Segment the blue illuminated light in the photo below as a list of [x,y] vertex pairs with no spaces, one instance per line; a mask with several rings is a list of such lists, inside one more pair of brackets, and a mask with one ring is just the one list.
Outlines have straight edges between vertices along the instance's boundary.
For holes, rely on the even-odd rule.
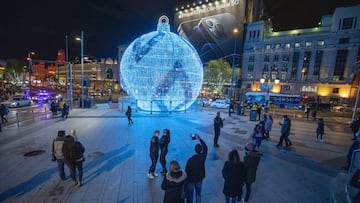
[[159,21],[157,30],[143,35],[134,40],[125,51],[122,57],[120,65],[120,76],[123,89],[133,98],[137,100],[137,105],[140,110],[147,111],[163,112],[174,111],[182,111],[188,108],[196,99],[201,89],[203,78],[203,66],[199,56],[196,50],[188,41],[174,33],[170,32],[170,28],[167,16],[162,16]]

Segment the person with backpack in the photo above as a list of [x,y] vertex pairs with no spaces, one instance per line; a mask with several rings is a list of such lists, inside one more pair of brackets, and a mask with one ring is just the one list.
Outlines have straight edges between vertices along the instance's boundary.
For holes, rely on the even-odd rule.
[[64,159],[63,150],[62,152],[65,136],[65,131],[63,130],[59,130],[58,133],[57,138],[53,140],[52,147],[52,161],[56,161],[58,166],[59,175],[61,180],[65,180],[64,163]]
[[[63,148],[64,159],[66,164],[67,164],[70,169],[70,177],[72,178],[74,186],[78,186],[79,188],[82,184],[83,170],[83,163],[85,159],[83,155],[85,149],[82,144],[78,141],[75,130],[71,130],[71,135],[67,135],[65,138]],[[79,176],[77,181],[76,174],[76,170],[78,170]]]

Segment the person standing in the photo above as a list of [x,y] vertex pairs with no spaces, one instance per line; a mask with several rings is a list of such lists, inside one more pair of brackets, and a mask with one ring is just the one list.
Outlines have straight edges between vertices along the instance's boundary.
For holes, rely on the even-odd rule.
[[[253,143],[247,143],[245,146],[246,154],[244,158],[245,172],[246,175],[245,178],[246,191],[245,198],[245,203],[247,203],[249,200],[251,192],[251,187],[252,183],[254,183],[256,179],[256,176],[257,170],[262,154],[255,150],[255,147]],[[240,201],[240,199],[237,200]]]
[[157,172],[156,174],[155,172],[156,164],[158,159],[159,153],[159,139],[158,137],[160,132],[159,130],[155,130],[150,142],[150,156],[152,164],[151,165],[148,172],[148,178],[153,179],[153,178],[158,176]]
[[256,125],[254,129],[253,136],[254,142],[255,144],[257,149],[259,150],[259,148],[261,144],[263,137],[262,128],[263,128],[261,123],[260,123]]
[[319,135],[320,137],[320,142],[323,142],[324,126],[324,122],[322,118],[319,118],[318,121],[317,125],[318,124],[316,129],[317,141],[319,141]]
[[53,140],[52,147],[52,160],[57,162],[59,174],[61,180],[65,180],[64,163],[64,157],[62,149],[63,147],[65,135],[65,131],[63,130],[59,130],[58,133],[57,138]]
[[170,130],[168,129],[164,129],[162,133],[162,137],[161,137],[159,142],[160,150],[160,162],[162,166],[163,170],[162,168],[161,174],[164,175],[167,173],[166,164],[166,157],[168,150],[168,145],[170,142]]
[[270,133],[272,129],[273,119],[271,115],[269,115],[265,123],[265,134],[264,132],[266,139],[269,139],[270,137],[269,133]]
[[291,121],[287,115],[285,115],[285,119],[287,120],[288,126],[288,131],[286,132],[285,141],[286,147],[288,147],[292,145],[292,143],[290,139],[289,138],[291,130]]
[[279,142],[277,145],[278,149],[281,145],[282,146],[284,139],[285,141],[286,147],[288,147],[288,143],[286,139],[288,139],[287,136],[288,138],[288,134],[290,131],[290,124],[288,118],[287,120],[287,115],[284,115],[282,121],[282,123],[278,123],[281,125],[281,134]]
[[220,116],[220,112],[217,112],[217,114],[215,118],[214,119],[214,129],[215,133],[214,140],[214,147],[219,147],[218,142],[218,141],[220,134],[220,129],[223,128],[223,120]]
[[[75,143],[75,167],[78,171],[79,175],[78,180],[76,185],[79,187],[80,187],[82,183],[83,171],[83,163],[85,160],[84,155],[85,149],[81,142],[79,142],[77,137],[76,132],[75,130],[71,130],[71,135],[73,136]],[[76,175],[74,172],[74,176],[76,177]]]
[[196,203],[200,203],[201,201],[201,194],[202,182],[205,177],[205,161],[207,156],[208,150],[206,143],[204,142],[198,134],[195,134],[195,138],[199,140],[200,144],[196,144],[195,147],[195,153],[192,157],[188,159],[185,170],[187,174],[187,180],[188,196],[187,201],[188,203],[192,203],[193,201],[193,197],[194,191],[195,189],[196,197]]
[[222,170],[222,175],[225,181],[224,184],[223,189],[223,193],[225,196],[226,203],[235,203],[238,198],[242,196],[242,188],[244,183],[245,177],[245,168],[244,164],[240,161],[240,158],[237,150],[233,150],[229,153],[228,160],[229,161],[226,161]]
[[133,124],[134,123],[132,119],[131,118],[132,110],[130,106],[128,106],[128,108],[125,114],[127,116],[128,120],[128,125]]
[[182,171],[178,162],[176,161],[171,161],[170,164],[169,168],[170,172],[166,174],[161,185],[161,188],[166,191],[165,192],[163,203],[183,203],[184,201],[184,186],[186,178],[186,173]]

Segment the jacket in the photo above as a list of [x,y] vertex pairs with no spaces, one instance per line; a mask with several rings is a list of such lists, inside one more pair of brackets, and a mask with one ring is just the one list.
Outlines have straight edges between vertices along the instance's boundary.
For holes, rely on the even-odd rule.
[[319,119],[318,124],[316,131],[317,134],[324,134],[324,122],[320,120]]
[[216,116],[214,119],[214,127],[215,129],[219,129],[223,127],[223,121],[221,117]]
[[77,141],[76,142],[72,140],[66,139],[65,140],[63,146],[63,150],[64,160],[69,167],[74,168],[77,164],[77,162],[79,162],[83,161],[83,154],[85,150],[81,143]]
[[63,151],[62,150],[64,141],[64,137],[56,137],[58,138],[54,139],[52,146],[52,154],[54,158],[58,160],[59,159],[64,159]]
[[265,130],[266,132],[270,132],[272,130],[272,126],[273,122],[270,118],[268,118],[265,123]]
[[151,138],[150,145],[150,156],[153,157],[158,157],[159,151],[159,140],[158,136],[154,136]]
[[170,135],[165,135],[165,136],[163,135],[160,139],[159,144],[162,151],[168,151],[168,145],[170,142]]
[[245,178],[245,167],[243,163],[242,162],[238,163],[230,163],[228,160],[227,163],[226,161],[222,170],[222,175],[225,181],[224,184],[223,190],[223,194],[227,196],[234,197],[238,196],[242,194],[242,189]]
[[184,201],[182,197],[183,188],[185,183],[186,175],[183,171],[180,171],[176,172],[171,172],[167,173],[163,180],[161,187],[165,192],[163,203],[183,203]]
[[287,135],[287,137],[290,133],[290,121],[287,119],[285,119],[283,124],[281,126],[281,134]]
[[192,157],[188,159],[185,170],[187,174],[187,182],[193,182],[191,183],[203,181],[202,180],[205,178],[205,161],[207,156],[208,150],[206,143],[201,139],[199,141],[203,148],[201,153],[193,155]]
[[250,152],[244,157],[245,173],[246,174],[245,178],[245,182],[247,183],[251,183],[255,182],[256,178],[256,174],[258,165],[262,154],[258,152],[254,151],[251,152]]

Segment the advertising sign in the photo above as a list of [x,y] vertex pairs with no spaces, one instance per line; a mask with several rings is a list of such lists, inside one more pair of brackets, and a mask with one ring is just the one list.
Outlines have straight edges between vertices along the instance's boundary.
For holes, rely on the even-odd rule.
[[[242,49],[243,34],[245,18],[245,8],[246,0],[218,0],[220,1],[199,3],[188,6],[179,10],[175,13],[175,26],[179,35],[187,39],[197,50],[203,62],[206,62],[212,59],[225,58],[231,57],[234,53],[235,42],[237,45],[236,53],[239,54]],[[236,28],[240,31],[236,34],[232,31]]]

